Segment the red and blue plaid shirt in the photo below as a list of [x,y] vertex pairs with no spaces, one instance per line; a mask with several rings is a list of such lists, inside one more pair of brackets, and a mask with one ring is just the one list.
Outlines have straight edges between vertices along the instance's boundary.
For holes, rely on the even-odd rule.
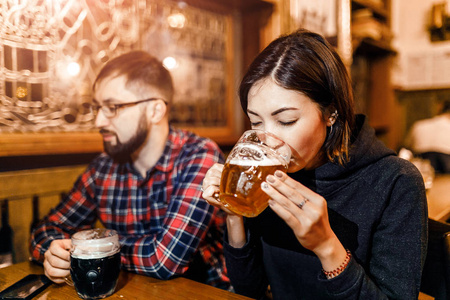
[[195,255],[200,254],[207,266],[207,274],[206,283],[226,289],[230,287],[226,272],[222,249],[223,232],[225,221],[223,212],[211,206],[201,198],[201,185],[207,171],[215,162],[223,162],[223,156],[216,144],[211,141],[188,132],[171,128],[164,152],[155,166],[148,171],[145,178],[130,164],[116,164],[105,152],[91,162],[84,173],[79,177],[70,193],[62,201],[33,231],[30,248],[33,259],[40,262],[44,261],[44,254],[53,239],[68,238],[77,231],[93,227],[98,219],[105,228],[116,230],[120,236],[122,260],[122,267],[129,271],[162,279],[167,279],[184,273]]

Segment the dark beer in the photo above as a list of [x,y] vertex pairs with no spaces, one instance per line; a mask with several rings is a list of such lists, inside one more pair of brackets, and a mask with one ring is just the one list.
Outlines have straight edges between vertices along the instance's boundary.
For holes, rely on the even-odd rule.
[[120,245],[117,232],[115,230],[98,228],[76,232],[71,238],[72,243],[71,248],[71,266],[70,271],[72,282],[80,298],[85,299],[98,299],[107,297],[114,293],[117,283],[119,275],[121,262]]
[[220,201],[224,203],[227,208],[236,213],[248,217],[254,217],[258,215],[267,208],[269,197],[266,193],[261,190],[261,184],[269,174],[273,174],[277,170],[281,170],[285,171],[287,169],[282,165],[275,165],[268,162],[260,162],[260,165],[246,164],[243,161],[241,165],[232,163],[226,163],[223,171],[220,186]]
[[71,256],[71,267],[70,272],[74,285],[79,296],[84,299],[97,299],[104,298],[112,294],[116,287],[120,270],[120,261],[121,257],[120,252],[121,251],[109,256],[98,258],[81,257]]

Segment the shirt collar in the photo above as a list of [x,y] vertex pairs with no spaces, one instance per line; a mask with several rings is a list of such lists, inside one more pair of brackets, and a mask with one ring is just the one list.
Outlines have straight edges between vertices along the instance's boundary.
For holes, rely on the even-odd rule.
[[[179,154],[182,147],[185,136],[181,130],[177,130],[170,126],[169,131],[168,137],[166,141],[164,150],[161,156],[154,167],[146,171],[147,178],[155,169],[162,172],[171,172],[174,167],[175,161]],[[139,174],[130,161],[120,166],[123,168],[129,172]]]
[[[170,172],[173,170],[175,161],[179,154],[182,147],[184,136],[180,130],[177,130],[170,126],[169,128],[169,132],[168,136],[163,153],[156,164],[153,169],[156,169],[162,172]],[[151,170],[147,171],[150,172]]]

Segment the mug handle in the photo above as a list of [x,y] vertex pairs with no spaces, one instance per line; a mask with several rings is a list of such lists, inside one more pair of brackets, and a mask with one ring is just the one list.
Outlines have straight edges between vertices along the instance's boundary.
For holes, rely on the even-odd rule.
[[64,277],[64,281],[67,282],[65,283],[72,287],[74,286],[74,284],[70,274],[68,276]]

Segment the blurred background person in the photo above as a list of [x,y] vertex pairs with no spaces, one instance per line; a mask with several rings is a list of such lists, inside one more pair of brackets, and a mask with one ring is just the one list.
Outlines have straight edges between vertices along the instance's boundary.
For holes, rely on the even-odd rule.
[[425,159],[429,160],[436,173],[450,173],[450,100],[446,100],[442,102],[442,107],[439,114],[432,118],[420,120],[415,122],[408,133],[404,143],[405,147],[413,152],[413,155]]

